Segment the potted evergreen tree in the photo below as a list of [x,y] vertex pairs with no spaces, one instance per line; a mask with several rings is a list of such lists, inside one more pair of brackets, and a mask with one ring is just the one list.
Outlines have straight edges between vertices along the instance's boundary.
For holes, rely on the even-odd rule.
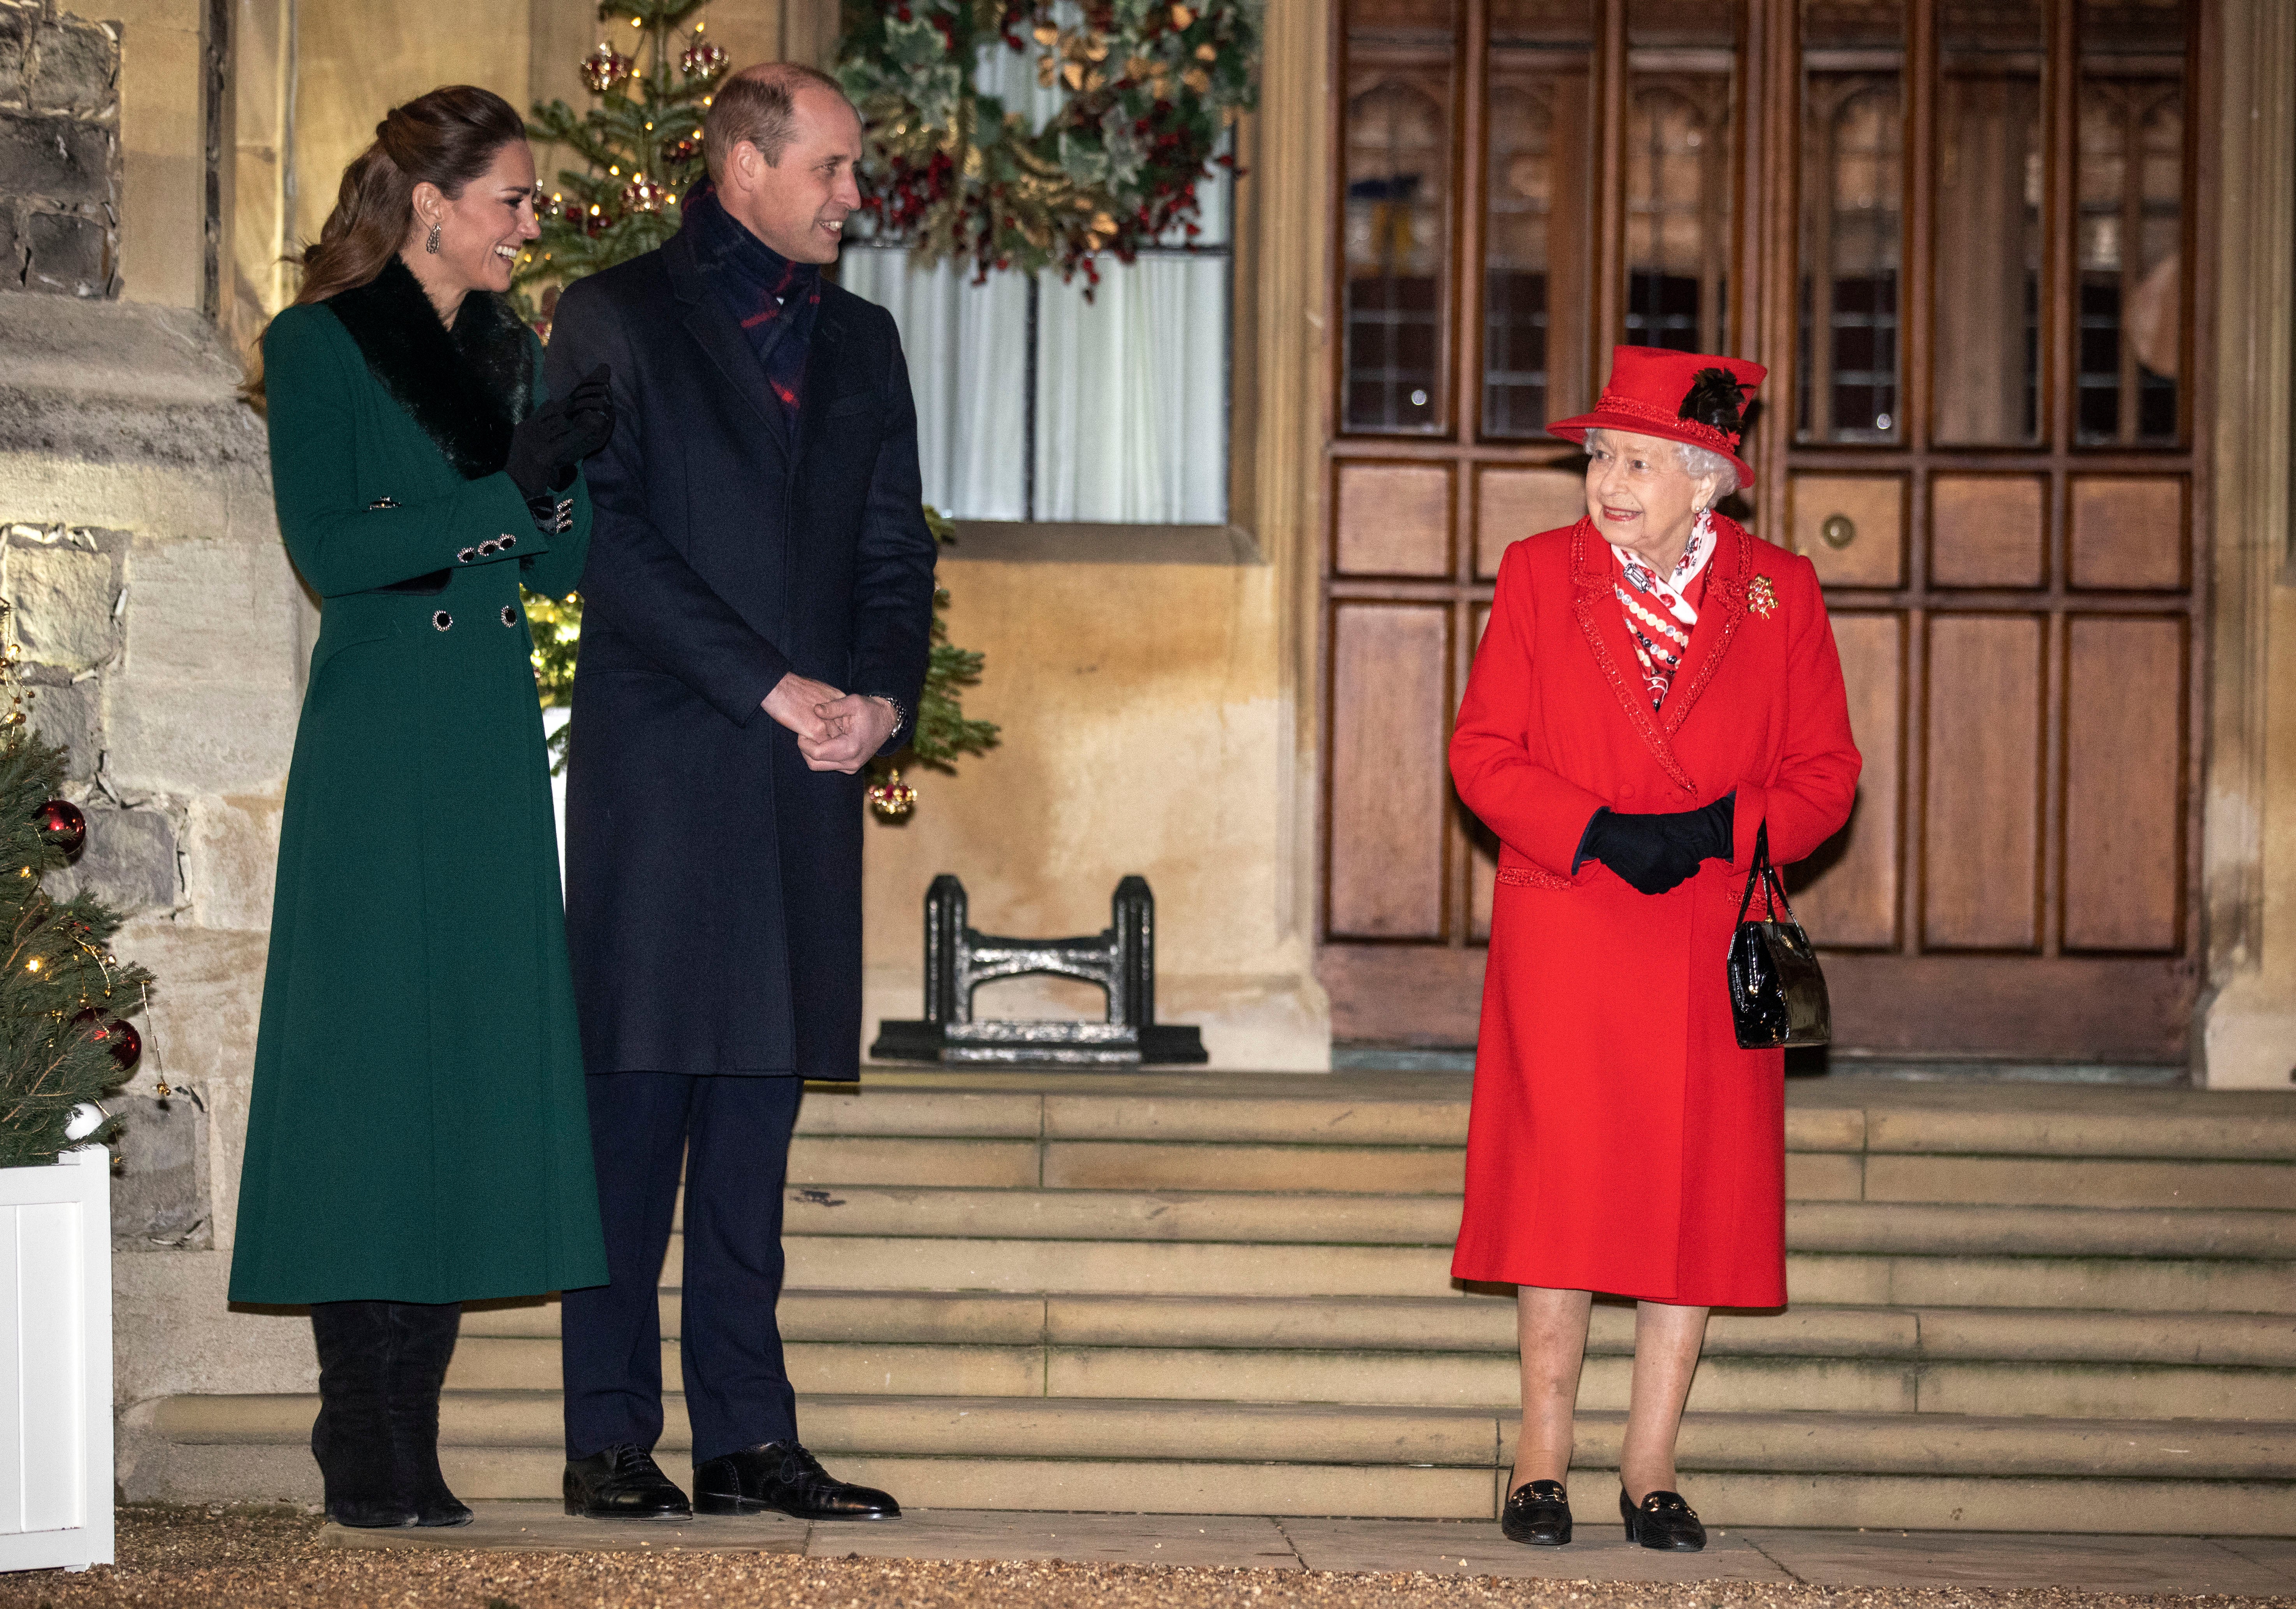
[[111,1285],[108,1146],[119,1125],[94,1103],[127,1080],[141,1051],[137,1034],[122,1017],[144,1005],[151,975],[110,952],[120,916],[84,892],[59,902],[41,884],[80,851],[86,826],[77,808],[59,797],[65,751],[41,741],[24,722],[12,644],[0,653],[0,685],[12,705],[0,718],[0,1333],[16,1344],[0,1348],[0,1569],[79,1568],[112,1560]]

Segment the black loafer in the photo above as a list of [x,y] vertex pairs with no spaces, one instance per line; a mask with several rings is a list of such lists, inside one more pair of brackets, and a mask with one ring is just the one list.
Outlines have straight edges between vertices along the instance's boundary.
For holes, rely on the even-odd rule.
[[771,1510],[805,1520],[882,1520],[900,1517],[899,1505],[886,1492],[836,1480],[810,1452],[793,1441],[764,1443],[699,1464],[694,1472],[696,1511],[707,1515],[751,1515]]
[[617,1444],[588,1457],[567,1461],[562,1485],[566,1514],[594,1519],[686,1519],[693,1512],[683,1492],[661,1473],[648,1450],[631,1444]]
[[1561,1482],[1538,1479],[1511,1491],[1504,1506],[1501,1520],[1503,1532],[1509,1539],[1531,1546],[1553,1547],[1568,1544],[1572,1539],[1572,1521],[1565,1490]]
[[1669,1490],[1649,1491],[1639,1506],[1632,1503],[1622,1486],[1620,1505],[1628,1541],[1658,1550],[1699,1551],[1706,1545],[1705,1531],[1697,1516],[1680,1494]]

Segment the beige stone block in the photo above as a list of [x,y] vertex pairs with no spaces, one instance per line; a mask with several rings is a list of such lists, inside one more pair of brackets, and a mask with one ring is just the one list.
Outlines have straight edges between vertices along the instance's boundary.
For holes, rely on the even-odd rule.
[[1865,1148],[1866,1112],[1857,1106],[1813,1104],[1801,1087],[1789,1080],[1785,1119],[1785,1142],[1788,1152],[1859,1152]]
[[1459,1205],[1456,1198],[1423,1195],[1338,1195],[1060,1190],[967,1191],[857,1186],[832,1191],[791,1191],[784,1203],[785,1232],[791,1235],[896,1235],[927,1225],[948,1235],[1091,1240],[1220,1241],[1292,1244],[1342,1243],[1441,1247],[1446,1257],[1457,1231]]
[[[226,535],[233,529],[235,506],[254,488],[235,486],[235,471],[144,464],[94,464],[24,451],[0,452],[0,504],[12,518],[35,523],[71,522],[111,529]],[[267,514],[268,483],[261,488]]]
[[1208,1101],[1199,1090],[1162,1094],[1109,1094],[1046,1093],[1044,1107],[1045,1134],[1054,1139],[1231,1143],[1316,1141],[1329,1145],[1463,1147],[1466,1131],[1466,1080],[1458,1080],[1458,1098],[1437,1101],[1378,1097],[1358,1089],[1329,1094],[1315,1084],[1305,1084],[1297,1094],[1232,1096]]
[[1103,1142],[1054,1142],[1045,1146],[1043,1183],[1047,1188],[1075,1189],[1270,1191],[1459,1194],[1464,1188],[1464,1151],[1450,1149],[1357,1146],[1145,1144]]
[[1785,1156],[1785,1193],[1790,1201],[1853,1201],[1864,1198],[1866,1159],[1856,1154],[1788,1151]]
[[2296,1420],[2296,1370],[2198,1368],[2110,1363],[1956,1361],[1929,1363],[1921,1369],[1920,1408],[1923,1413],[1994,1416],[2036,1415],[2070,1419],[2197,1419]]
[[4,580],[17,636],[28,660],[70,671],[86,670],[109,661],[119,651],[121,632],[113,617],[118,586],[116,560],[110,552],[90,551],[70,540],[38,546],[19,540],[10,542],[4,554]]
[[[1803,1581],[1820,1587],[1896,1587],[2095,1592],[2169,1598],[2200,1595],[2283,1596],[2295,1582],[2288,1573],[2210,1539],[2142,1536],[1974,1535],[1866,1528],[1856,1532],[1757,1530],[1741,1533]],[[2038,1506],[2038,1483],[1984,1482],[1978,1495],[1999,1498],[2018,1509]],[[2116,1509],[2134,1509],[2138,1493],[2120,1488],[2101,1494]],[[1732,1502],[1752,1503],[1758,1493],[1733,1492]]]
[[2271,1259],[2296,1259],[2296,1213],[2219,1210],[2172,1211],[2061,1208],[2048,1209],[1866,1202],[1862,1203],[1789,1203],[1786,1212],[1786,1240],[1794,1250],[1913,1254]]
[[[785,1290],[776,1312],[781,1333],[790,1342],[836,1342],[1040,1344],[1046,1335],[1046,1298],[1034,1294],[832,1292]],[[672,1301],[665,1295],[666,1316]]]
[[1972,1204],[2256,1209],[2296,1211],[2296,1162],[2131,1160],[2127,1159],[1897,1154],[1866,1158],[1866,1200]]
[[[791,1340],[784,1349],[789,1377],[800,1393],[865,1393],[875,1395],[1043,1396],[1045,1374],[1041,1347],[906,1345],[873,1342],[811,1342]],[[448,1391],[559,1391],[562,1386],[561,1347],[556,1340],[465,1336],[458,1344],[447,1383]],[[660,1347],[660,1366],[666,1390],[676,1391],[683,1377],[679,1344],[673,1337]]]
[[1513,1355],[1466,1353],[1164,1349],[1112,1347],[1054,1347],[1046,1357],[1046,1394],[1053,1398],[1168,1399],[1189,1401],[1304,1402],[1513,1410],[1519,1397],[1519,1368]]
[[123,168],[120,209],[121,296],[133,300],[192,310],[200,306],[204,279],[205,164],[201,110],[204,71],[201,42],[201,8],[196,0],[108,0],[103,15],[123,25],[119,100]]
[[1921,1354],[1926,1358],[2024,1359],[2205,1366],[2212,1367],[2296,1369],[2296,1315],[2187,1312],[2173,1314],[1964,1309],[1918,1309]]
[[1888,1294],[1881,1299],[1908,1305],[2019,1309],[2045,1308],[2174,1313],[2202,1312],[2268,1314],[2296,1312],[2296,1266],[2289,1263],[2100,1257],[2089,1258],[1908,1257],[1869,1260]]
[[1443,1295],[1451,1289],[1447,1248],[1362,1245],[1285,1248],[1282,1256],[1271,1258],[1264,1247],[1222,1244],[819,1236],[791,1235],[785,1242],[790,1285],[859,1290],[922,1290],[1222,1294],[1242,1287],[1276,1294]]
[[865,1185],[985,1188],[1033,1188],[1039,1185],[1038,1146],[1032,1141],[949,1140],[843,1137],[815,1134],[797,1136],[791,1144],[787,1178],[790,1185]]
[[1513,1358],[1518,1317],[1513,1301],[1488,1295],[1408,1298],[1386,1297],[1086,1296],[1059,1294],[1046,1301],[1046,1333],[1053,1341],[1073,1347],[1095,1346],[1418,1350],[1461,1352],[1497,1352]]
[[267,932],[270,925],[283,797],[283,790],[260,793],[194,798],[190,804],[185,875],[193,921],[205,927]]
[[185,1393],[292,1393],[316,1391],[316,1365],[308,1318],[299,1312],[237,1310],[227,1304],[230,1257],[226,1251],[156,1251],[112,1259],[114,1400],[124,1405]]
[[[2093,1091],[2105,1099],[2068,1105],[2036,1099],[1996,1098],[1983,1104],[1873,1111],[1869,1115],[1870,1149],[1876,1152],[1956,1153],[2005,1157],[2151,1157],[2296,1161],[2296,1115],[2285,1099],[2264,1106],[2237,1105],[2185,1090]],[[2166,1096],[2161,1099],[2118,1100],[2114,1096]]]
[[807,1089],[795,1129],[800,1136],[831,1135],[1037,1139],[1043,1129],[1043,1103],[1040,1095],[977,1090],[914,1089],[880,1086],[873,1069],[867,1081],[858,1085],[815,1085]]
[[113,940],[116,953],[148,966],[157,978],[144,1024],[145,1049],[135,1087],[147,1090],[162,1069],[172,1085],[194,1092],[210,1121],[209,1166],[216,1246],[227,1250],[234,1242],[240,1173],[244,1153],[248,1088],[251,1080],[267,935],[201,929],[160,918],[131,922]]
[[126,578],[130,589],[126,618],[130,636],[129,674],[137,684],[219,682],[236,686],[290,687],[294,678],[291,660],[296,639],[293,613],[296,584],[283,549],[271,543],[201,538],[180,540],[138,539],[129,554]]
[[116,786],[127,791],[225,795],[256,792],[282,784],[288,770],[299,710],[299,696],[295,688],[194,682],[157,683],[120,677],[110,679],[105,699],[105,726],[110,743],[106,771]]

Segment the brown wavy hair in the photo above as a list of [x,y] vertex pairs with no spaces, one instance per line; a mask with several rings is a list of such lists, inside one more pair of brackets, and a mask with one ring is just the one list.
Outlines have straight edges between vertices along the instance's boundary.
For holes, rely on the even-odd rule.
[[[390,110],[375,127],[375,139],[349,163],[342,176],[335,206],[323,226],[320,240],[299,253],[302,279],[293,306],[322,301],[374,279],[401,247],[413,225],[412,194],[418,183],[431,182],[451,199],[488,171],[503,146],[527,139],[525,123],[507,101],[481,86],[456,85],[437,88]],[[264,397],[260,333],[251,349],[243,394],[259,407]]]

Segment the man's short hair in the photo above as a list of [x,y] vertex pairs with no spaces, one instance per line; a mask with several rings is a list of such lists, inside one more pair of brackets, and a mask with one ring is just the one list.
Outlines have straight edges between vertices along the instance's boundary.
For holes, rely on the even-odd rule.
[[793,135],[794,104],[797,90],[808,86],[823,87],[846,101],[842,86],[831,75],[799,62],[775,62],[751,67],[729,78],[715,94],[703,123],[703,151],[711,179],[722,179],[724,162],[737,144],[745,141],[753,144],[769,166],[776,166]]

